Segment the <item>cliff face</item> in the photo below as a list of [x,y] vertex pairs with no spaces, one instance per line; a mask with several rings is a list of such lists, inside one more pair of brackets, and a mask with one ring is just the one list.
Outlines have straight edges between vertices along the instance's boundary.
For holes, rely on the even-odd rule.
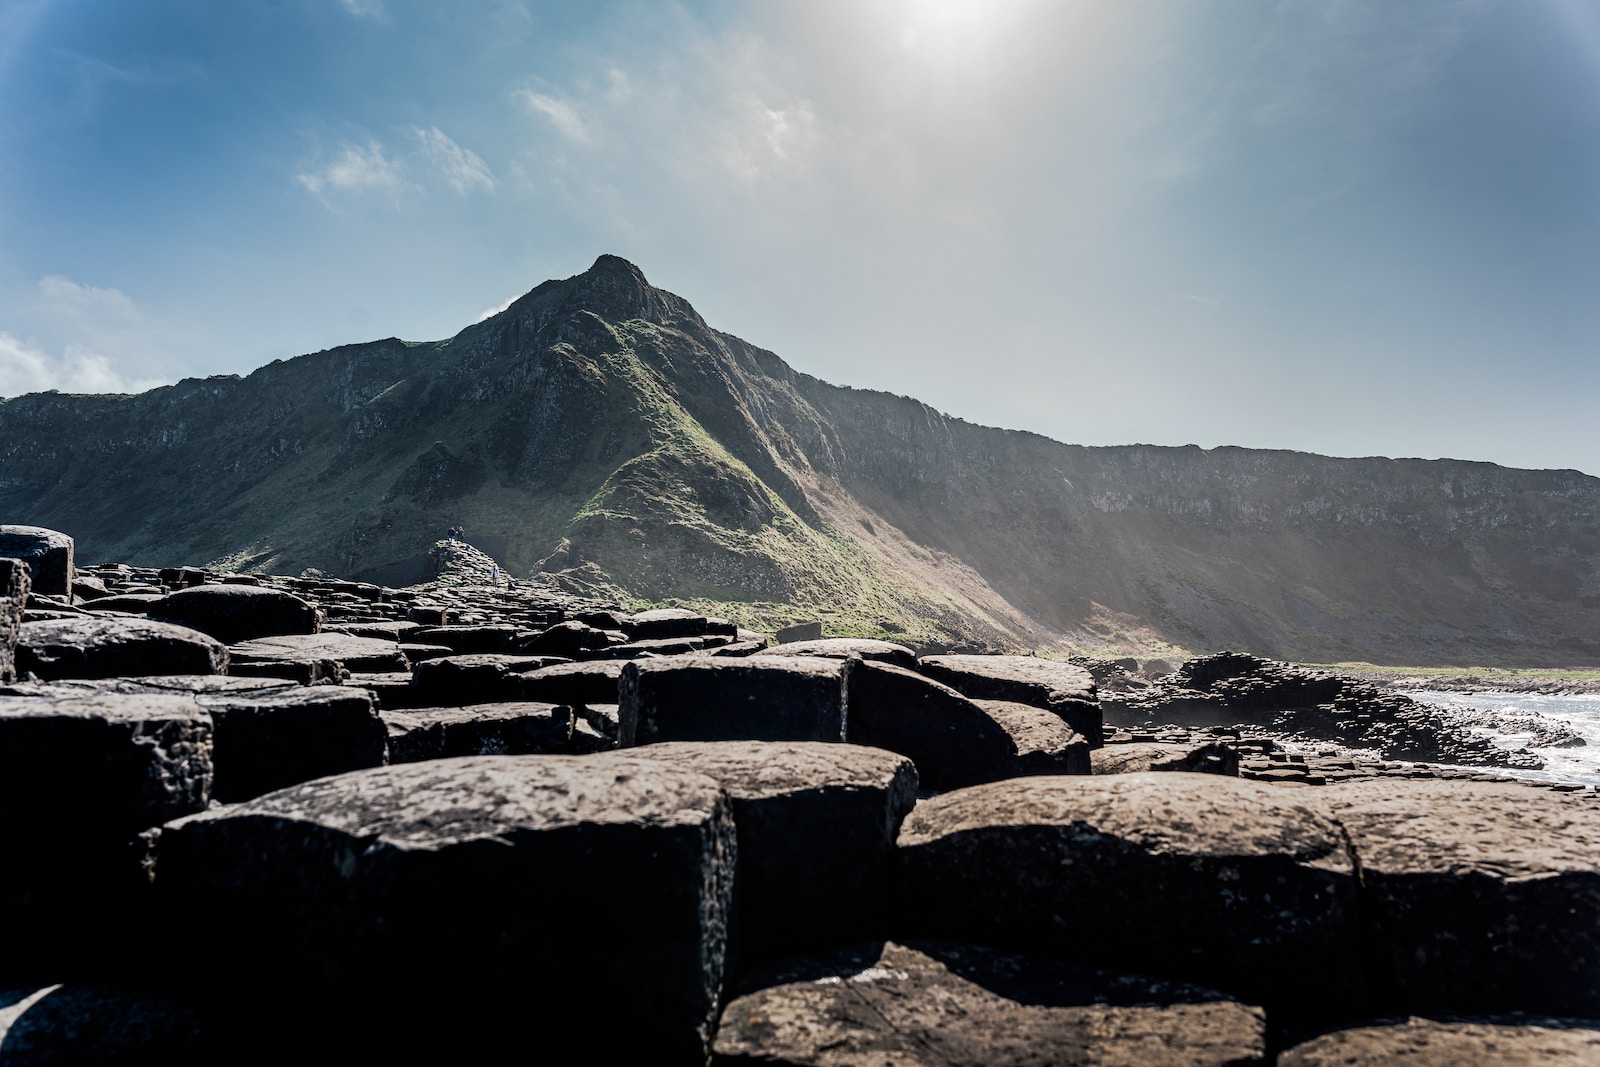
[[1280,658],[1541,664],[1600,661],[1600,481],[1571,472],[1518,471],[1475,463],[1340,459],[1247,449],[1085,448],[946,418],[912,399],[835,387],[796,373],[773,354],[709,328],[683,299],[650,287],[635,266],[607,255],[579,277],[545,283],[498,315],[440,343],[370,342],[274,363],[249,375],[191,381],[132,397],[33,395],[0,401],[0,517],[72,531],[85,558],[161,564],[230,558],[241,568],[295,572],[307,567],[397,583],[419,577],[424,549],[454,523],[519,575],[535,569],[644,596],[730,600],[770,614],[823,612],[837,627],[1048,649],[1064,641],[1145,649],[1237,647]]

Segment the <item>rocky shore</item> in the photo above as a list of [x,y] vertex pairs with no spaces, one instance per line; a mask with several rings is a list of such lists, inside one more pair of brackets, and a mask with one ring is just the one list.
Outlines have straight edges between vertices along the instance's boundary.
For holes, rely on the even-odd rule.
[[[1072,1064],[1594,1063],[1600,1049],[1600,796],[1493,779],[1494,758],[1453,722],[1389,692],[1234,654],[1198,659],[1151,683],[1112,663],[928,654],[886,642],[830,638],[784,643],[684,610],[641,611],[496,574],[493,563],[446,542],[431,582],[404,590],[315,576],[267,578],[189,568],[75,567],[70,537],[31,527],[0,527],[0,822],[12,847],[0,872],[0,1059],[7,1063],[270,1063],[351,1057],[498,1063]],[[1482,771],[1402,767],[1423,753],[1479,763]],[[1289,752],[1289,737],[1326,741],[1325,750]]]

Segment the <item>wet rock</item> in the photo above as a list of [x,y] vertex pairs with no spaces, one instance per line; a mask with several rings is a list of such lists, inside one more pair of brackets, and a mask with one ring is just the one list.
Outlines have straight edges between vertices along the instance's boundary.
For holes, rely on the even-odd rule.
[[813,950],[884,933],[889,927],[891,858],[900,823],[915,803],[918,776],[909,760],[891,753],[859,746],[806,742],[679,742],[651,745],[638,755],[718,780],[732,799],[740,846],[735,898],[741,960],[747,962],[786,953]]
[[207,634],[228,645],[262,637],[292,634],[317,634],[321,625],[316,610],[301,598],[281,590],[239,585],[204,585],[178,591],[147,607],[146,614],[152,619],[189,627]]
[[475,704],[465,708],[422,708],[407,712],[384,712],[380,714],[387,729],[391,764],[464,756],[495,755],[560,754],[569,752],[574,720],[573,710],[569,706],[527,702]]
[[1456,1067],[1473,1064],[1501,1067],[1578,1067],[1600,1063],[1600,1023],[1538,1018],[1512,1021],[1458,1019],[1447,1021],[1412,1018],[1401,1021],[1349,1028],[1306,1041],[1280,1053],[1278,1067]]
[[845,1067],[936,1063],[944,1067],[1018,1067],[1047,1064],[1125,1067],[1213,1067],[1265,1063],[1266,1029],[1262,1011],[1211,991],[1160,980],[1073,967],[1053,961],[1001,953],[981,947],[929,942],[878,942],[789,962],[760,978],[763,986],[733,1001],[724,1012],[715,1045],[715,1064],[782,1064]]
[[141,619],[86,616],[75,618],[23,623],[19,632],[15,665],[19,673],[32,673],[42,679],[133,677],[144,675],[225,673],[230,662],[227,648],[216,640],[191,628]]
[[1339,826],[1283,789],[1219,776],[1162,773],[1018,779],[960,790],[921,802],[907,819],[899,840],[899,903],[904,931],[915,935],[1039,951],[1085,965],[1112,967],[1197,982],[1261,1005],[1289,1020],[1337,1020],[1359,1014],[1366,1006],[1355,873]]
[[324,776],[382,765],[386,760],[386,731],[370,693],[357,687],[318,686],[199,694],[195,699],[210,712],[215,723],[213,760],[215,769],[213,794],[217,800],[228,804]]
[[276,665],[295,670],[307,668],[320,669],[320,664],[333,663],[339,672],[374,673],[389,671],[410,671],[410,665],[397,643],[383,639],[358,637],[340,633],[323,633],[312,635],[287,635],[262,638],[240,643],[230,647],[234,667],[231,673],[265,673],[262,669]]
[[630,661],[619,675],[620,745],[626,747],[664,741],[720,741],[743,740],[843,742],[846,738],[847,687],[851,669],[861,661],[820,659],[813,657],[753,657],[746,659],[720,659],[699,656]]
[[[175,937],[207,944],[210,965],[183,971],[219,1015],[234,1007],[249,1014],[233,1022],[276,1046],[368,1055],[443,1056],[452,1061],[540,1057],[559,1047],[596,1062],[704,1063],[714,1022],[736,858],[735,828],[725,793],[713,780],[628,754],[583,756],[496,756],[427,761],[327,778],[169,824],[160,837],[155,884]],[[397,1020],[395,1026],[351,1025],[362,1018]]]
[[21,561],[0,557],[0,684],[10,683],[16,679],[15,660],[16,648],[30,587],[29,570]]
[[[850,741],[899,753],[914,760],[923,788],[945,790],[1017,776],[1058,764],[1064,769],[1078,760],[1087,773],[1087,753],[1084,744],[1058,718],[1059,732],[1041,731],[1039,722],[1012,714],[993,715],[954,690],[917,673],[878,662],[860,662],[851,676],[849,699]],[[1080,755],[1071,754],[1075,741]]]
[[1214,742],[1199,745],[1147,742],[1143,743],[1110,744],[1092,752],[1092,773],[1101,775],[1155,771],[1192,772],[1239,776],[1239,753],[1232,745]]
[[464,706],[519,698],[515,680],[521,672],[535,670],[556,664],[556,657],[478,654],[474,655],[453,655],[416,663],[411,681],[413,706],[426,707]]
[[140,911],[143,879],[137,834],[172,818],[204,809],[212,796],[212,718],[187,695],[48,694],[28,697],[0,697],[0,813],[6,829],[6,860],[0,864],[0,980],[55,979],[63,974],[97,972],[125,950],[127,939],[143,932],[124,918]]
[[1381,1007],[1391,1011],[1484,1013],[1527,1011],[1552,1015],[1600,1018],[1600,823],[1600,808],[1573,796],[1511,784],[1387,778],[1333,785],[1315,793],[1320,807],[1344,827],[1363,868],[1364,906],[1372,921],[1371,950]]
[[1023,656],[943,655],[923,657],[920,663],[922,672],[970,698],[1010,701],[1047,709],[1058,715],[1094,748],[1103,744],[1103,726],[1096,687],[1091,675],[1081,667],[1066,662]]
[[880,662],[911,670],[917,670],[917,659],[915,653],[906,646],[890,642],[866,639],[846,638],[827,638],[816,640],[785,642],[778,648],[772,649],[770,653],[788,656],[805,655],[839,658],[855,655],[865,660]]
[[0,557],[21,559],[29,569],[32,590],[35,594],[71,598],[72,584],[75,575],[73,538],[63,533],[36,526],[0,524]]
[[190,1067],[215,1062],[216,1048],[207,1045],[201,1016],[192,1005],[171,997],[142,990],[71,983],[0,991],[0,1058],[10,1067],[42,1067],[46,1065],[159,1064],[163,1067]]

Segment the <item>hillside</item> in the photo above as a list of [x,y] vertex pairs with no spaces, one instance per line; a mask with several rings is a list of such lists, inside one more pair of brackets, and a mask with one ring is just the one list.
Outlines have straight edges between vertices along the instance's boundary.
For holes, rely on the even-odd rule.
[[1084,647],[1153,653],[1233,647],[1289,659],[1540,665],[1600,663],[1600,481],[1573,472],[1521,471],[1472,462],[1330,458],[1238,448],[1082,447],[953,420],[909,398],[836,387],[795,372],[776,356],[709,327],[684,299],[651,287],[633,264],[605,255],[585,274],[539,286],[498,315],[435,344],[387,339],[275,362],[248,375],[191,380],[135,396],[35,394],[0,401],[0,517],[72,531],[83,559],[159,564],[227,559],[238,569],[296,573],[306,568],[398,584],[422,577],[427,548],[452,524],[517,575],[539,571],[571,586],[718,604],[750,623],[820,615],[835,629],[1044,650]]

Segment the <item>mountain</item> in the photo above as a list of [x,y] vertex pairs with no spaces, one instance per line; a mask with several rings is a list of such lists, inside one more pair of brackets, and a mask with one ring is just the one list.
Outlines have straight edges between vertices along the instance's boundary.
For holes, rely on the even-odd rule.
[[1600,662],[1600,480],[1571,471],[1526,471],[1458,461],[1347,459],[1241,448],[1085,447],[959,421],[909,398],[833,386],[795,371],[775,355],[708,326],[684,299],[652,287],[632,263],[604,255],[583,275],[542,284],[499,314],[435,344],[386,339],[274,362],[248,375],[189,380],[134,396],[33,394],[0,401],[0,517],[73,532],[82,559],[157,564],[218,560],[237,569],[296,573],[305,569],[397,584],[422,578],[428,549],[453,524],[513,572],[654,601],[712,602],[749,624],[821,616],[833,629],[1011,648],[1099,648],[1158,654],[1232,647],[1295,660],[1556,665]]

